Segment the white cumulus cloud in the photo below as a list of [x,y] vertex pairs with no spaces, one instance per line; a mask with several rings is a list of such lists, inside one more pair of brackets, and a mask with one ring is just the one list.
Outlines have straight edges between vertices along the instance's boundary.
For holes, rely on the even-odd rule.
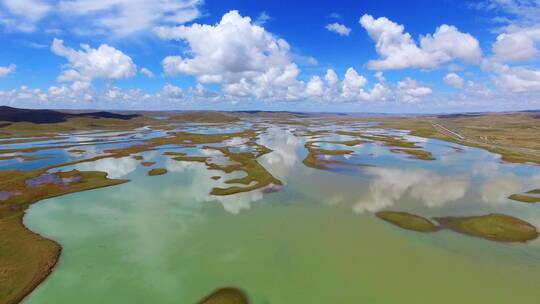
[[185,23],[198,18],[201,14],[199,7],[203,4],[204,0],[0,0],[0,8],[5,8],[4,12],[0,9],[0,24],[11,30],[30,32],[36,30],[42,25],[58,24],[58,16],[66,24],[63,28],[76,34],[92,35],[100,34],[105,35],[125,36],[150,30],[159,25],[176,25]]
[[35,24],[42,19],[45,15],[51,11],[51,7],[47,2],[40,0],[0,0],[0,8],[4,7],[4,10],[0,10],[0,24],[2,24],[10,30],[16,30],[26,32],[30,32],[35,30]]
[[183,92],[181,88],[168,83],[162,87],[162,88],[159,93],[158,92],[159,97],[171,100],[178,100],[183,98],[184,97]]
[[448,73],[444,78],[445,83],[455,88],[463,88],[464,84],[464,79],[455,73]]
[[306,94],[310,96],[315,96],[322,97],[324,93],[324,84],[320,77],[318,76],[313,76],[307,84],[306,89]]
[[336,102],[352,102],[375,101],[384,101],[389,100],[392,96],[392,90],[385,82],[383,77],[379,77],[379,82],[373,85],[371,89],[366,89],[367,80],[364,76],[359,74],[353,67],[348,68],[342,81],[333,69],[328,69],[323,80],[318,76],[313,76],[307,84],[304,97],[314,99],[321,101]]
[[11,64],[7,66],[0,66],[0,77],[3,77],[8,75],[14,73],[16,69],[16,65],[15,64]]
[[67,59],[68,63],[64,70],[58,78],[59,81],[64,81],[90,83],[93,79],[115,80],[134,76],[137,72],[137,68],[130,57],[126,55],[122,52],[106,44],[102,44],[97,48],[92,48],[88,45],[84,44],[80,45],[81,49],[77,50],[66,47],[63,41],[55,38],[51,47],[52,52]]
[[195,76],[200,83],[221,83],[224,91],[230,94],[240,96],[253,95],[259,98],[265,98],[277,96],[286,97],[294,95],[298,85],[297,77],[300,71],[297,65],[292,61],[289,44],[284,40],[268,32],[262,27],[252,23],[251,18],[241,16],[238,11],[230,11],[223,16],[219,23],[213,25],[195,24],[188,26],[166,27],[160,27],[155,30],[161,39],[185,41],[189,47],[189,57],[175,56],[167,56],[162,63],[165,73],[169,75],[184,74]]
[[515,92],[519,92],[540,91],[540,70],[529,69],[522,67],[508,67],[506,66],[496,79],[496,84],[503,89],[509,90]]
[[478,40],[468,33],[462,33],[454,26],[443,24],[436,29],[435,33],[420,37],[420,46],[416,43],[409,33],[405,32],[404,26],[396,23],[384,17],[376,18],[366,14],[360,18],[360,24],[365,28],[369,35],[376,43],[376,50],[382,59],[369,61],[367,66],[372,69],[379,70],[415,68],[420,68],[431,69],[452,61],[458,59],[468,62],[478,62],[481,57],[481,51]]
[[540,92],[540,70],[538,70],[526,67],[514,67],[504,64],[492,59],[484,59],[482,63],[482,68],[486,71],[493,73],[492,77],[500,92]]
[[351,29],[344,25],[336,22],[334,23],[328,24],[326,27],[327,30],[338,34],[342,36],[347,36],[350,34],[351,30]]
[[365,86],[368,80],[363,76],[358,74],[354,68],[350,68],[346,71],[342,85],[342,95],[346,98],[348,98],[358,94],[360,92],[361,88]]
[[78,18],[82,17],[85,22],[90,24],[93,28],[107,31],[117,35],[123,36],[143,31],[149,30],[156,26],[166,24],[180,24],[191,21],[200,16],[199,6],[204,1],[200,0],[72,0],[70,1],[60,1],[58,5],[58,11],[64,15]]
[[149,78],[155,78],[155,74],[150,70],[146,68],[141,68],[139,72]]
[[417,102],[420,98],[428,96],[432,94],[432,89],[428,87],[420,85],[417,81],[408,77],[403,80],[397,83],[397,95],[400,100],[407,102]]
[[493,52],[496,59],[502,62],[529,61],[538,58],[540,52],[536,46],[536,44],[540,43],[540,26],[536,28],[524,28],[514,29],[514,32],[503,33],[497,36],[496,40],[492,47]]

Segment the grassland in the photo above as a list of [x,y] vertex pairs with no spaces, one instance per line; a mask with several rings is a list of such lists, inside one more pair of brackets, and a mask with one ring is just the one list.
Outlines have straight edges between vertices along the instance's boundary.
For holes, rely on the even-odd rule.
[[26,229],[22,223],[23,212],[8,217],[0,219],[0,230],[2,234],[0,241],[0,303],[5,304],[13,304],[18,303],[37,286],[50,274],[60,255],[61,249],[60,245],[53,241],[45,238]]
[[467,146],[481,148],[500,155],[503,161],[515,163],[531,163],[540,164],[540,120],[537,116],[526,113],[496,113],[492,114],[470,115],[424,116],[390,117],[368,118],[364,120],[381,122],[377,127],[382,128],[410,130],[412,135],[428,138],[439,139],[456,143]]
[[2,132],[0,138],[29,137],[39,137],[48,138],[52,136],[55,136],[60,133],[64,133],[76,131],[93,131],[100,130],[123,131],[131,130],[142,127],[149,124],[165,124],[162,122],[155,122],[149,118],[143,116],[129,120],[122,120],[106,118],[99,119],[83,117],[85,118],[71,118],[64,122],[45,124],[38,124],[26,122],[16,122],[0,128]]
[[168,119],[170,121],[185,121],[193,123],[227,123],[238,122],[241,120],[236,116],[229,113],[220,112],[202,111],[195,112],[186,112],[178,114],[171,115],[167,113]]
[[[20,122],[0,121],[0,138],[18,138],[16,142],[27,142],[57,139],[59,133],[66,133],[76,131],[95,131],[99,130],[116,131],[131,131],[135,129],[150,126],[166,130],[178,123],[200,123],[227,124],[239,121],[239,118],[232,114],[220,112],[188,112],[175,114],[154,112],[155,113],[141,113],[141,115],[128,119],[119,119],[103,117],[102,118],[90,117],[70,117],[64,121],[53,123],[35,123],[22,121]],[[167,115],[167,120],[157,119],[153,117],[160,114]],[[34,137],[41,137],[35,140]]]

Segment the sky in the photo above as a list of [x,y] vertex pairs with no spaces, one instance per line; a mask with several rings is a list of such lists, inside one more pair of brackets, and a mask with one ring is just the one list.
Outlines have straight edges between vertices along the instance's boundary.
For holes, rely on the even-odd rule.
[[0,105],[29,108],[138,110],[257,110],[392,113],[438,113],[540,109],[540,0],[492,0],[342,1],[141,0],[0,0]]

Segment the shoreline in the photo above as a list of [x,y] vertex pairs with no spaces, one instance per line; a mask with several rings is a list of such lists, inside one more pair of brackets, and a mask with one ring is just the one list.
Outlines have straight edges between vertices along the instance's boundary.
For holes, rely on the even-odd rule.
[[[21,303],[27,297],[52,274],[63,252],[63,248],[57,240],[50,239],[32,230],[23,223],[27,211],[10,218],[0,220],[0,226],[4,231],[16,236],[18,238],[7,238],[3,241],[9,246],[8,249],[18,251],[23,257],[22,262],[11,257],[7,256],[5,260],[5,272],[1,275],[11,279],[21,279],[27,282],[20,282],[20,289],[14,289],[12,293],[5,294],[0,303],[13,304]],[[30,278],[20,277],[21,273],[30,274]],[[32,251],[26,250],[29,243],[33,244]]]
[[[37,281],[33,284],[29,285],[25,291],[23,291],[19,297],[14,299],[14,304],[21,303],[31,294],[44,282],[46,281],[53,272],[59,263],[59,261],[63,251],[63,248],[59,242],[55,240],[45,237],[39,233],[35,232],[25,225],[23,220],[26,215],[26,209],[20,221],[25,230],[41,239],[46,240],[52,243],[56,246],[56,252],[50,261],[51,262],[46,269],[43,270],[43,276]],[[11,301],[6,303],[11,304]]]
[[0,273],[0,280],[4,283],[0,291],[0,304],[15,304],[20,303],[51,275],[59,261],[63,248],[58,241],[46,237],[32,230],[24,224],[24,217],[27,213],[28,207],[44,200],[69,194],[104,188],[129,182],[130,180],[108,179],[105,172],[88,171],[76,172],[82,175],[81,183],[74,184],[74,188],[60,191],[56,193],[52,192],[46,192],[37,197],[24,201],[24,208],[0,219],[0,230],[9,236],[0,241],[0,245],[8,249],[0,252],[0,265],[5,270]]

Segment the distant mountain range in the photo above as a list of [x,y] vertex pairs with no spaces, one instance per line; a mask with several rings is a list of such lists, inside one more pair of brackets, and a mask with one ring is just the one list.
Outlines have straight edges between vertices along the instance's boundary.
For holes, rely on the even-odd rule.
[[0,106],[0,121],[9,122],[17,122],[46,123],[57,123],[64,122],[69,118],[81,117],[98,118],[105,118],[127,120],[140,116],[136,114],[119,114],[105,111],[81,113],[69,113],[52,110],[30,109],[23,109],[4,106]]
[[[15,122],[27,122],[40,124],[65,122],[70,118],[84,117],[97,119],[101,118],[127,120],[144,115],[147,113],[166,114],[170,117],[174,117],[191,121],[207,122],[218,121],[222,122],[227,121],[231,122],[236,121],[240,118],[248,116],[294,118],[302,118],[320,115],[357,116],[361,117],[366,116],[430,116],[434,115],[440,118],[449,118],[470,117],[494,114],[512,113],[512,112],[471,112],[440,114],[395,114],[373,113],[341,113],[323,112],[319,113],[284,111],[259,111],[257,110],[247,111],[158,111],[154,112],[124,111],[123,114],[104,111],[99,111],[93,112],[89,110],[84,111],[66,110],[28,109],[23,109],[6,106],[0,106],[0,122],[10,123]],[[513,111],[513,113],[525,113],[529,114],[535,118],[540,119],[540,110]]]

